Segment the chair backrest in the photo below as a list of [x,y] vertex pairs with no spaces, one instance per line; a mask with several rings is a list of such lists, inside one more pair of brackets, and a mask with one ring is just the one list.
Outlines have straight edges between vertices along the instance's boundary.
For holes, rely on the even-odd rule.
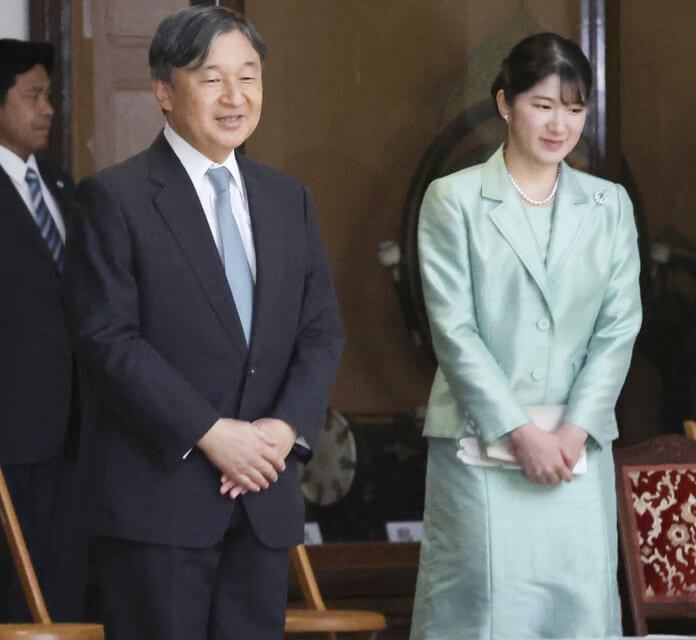
[[0,519],[16,569],[19,575],[26,600],[34,622],[38,623],[47,624],[51,622],[40,587],[26,544],[11,498],[3,472],[0,467]]
[[696,487],[696,442],[679,435],[661,436],[615,452],[619,526],[622,556],[626,574],[630,611],[637,635],[646,635],[648,618],[696,618]]
[[300,544],[291,550],[291,557],[302,593],[308,608],[323,611],[327,609],[322,597],[304,544]]

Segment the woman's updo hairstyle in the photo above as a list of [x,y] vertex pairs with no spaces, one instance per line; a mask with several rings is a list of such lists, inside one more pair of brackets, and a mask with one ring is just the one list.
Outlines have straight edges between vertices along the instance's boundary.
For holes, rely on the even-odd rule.
[[535,85],[549,76],[556,74],[560,75],[562,86],[561,93],[564,104],[586,104],[589,99],[592,87],[592,68],[586,56],[576,43],[553,33],[542,33],[527,37],[517,44],[503,61],[501,70],[491,87],[491,93],[497,109],[496,95],[502,88],[507,103],[511,106],[518,95],[527,91]]

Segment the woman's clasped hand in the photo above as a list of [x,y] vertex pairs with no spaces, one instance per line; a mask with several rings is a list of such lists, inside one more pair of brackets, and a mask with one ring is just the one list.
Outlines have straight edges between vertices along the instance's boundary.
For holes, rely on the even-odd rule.
[[530,480],[543,484],[555,485],[564,481],[571,482],[573,478],[573,470],[582,453],[582,449],[587,439],[587,434],[583,429],[568,423],[564,423],[552,432],[547,432],[536,426],[532,421],[519,427],[512,432],[511,437],[514,453],[524,473]]

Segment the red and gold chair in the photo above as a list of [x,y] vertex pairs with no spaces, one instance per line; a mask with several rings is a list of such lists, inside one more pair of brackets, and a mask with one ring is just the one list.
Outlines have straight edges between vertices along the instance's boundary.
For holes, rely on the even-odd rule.
[[636,635],[647,635],[647,619],[696,619],[696,442],[679,435],[657,437],[643,443],[615,451],[620,543],[626,578],[629,609]]

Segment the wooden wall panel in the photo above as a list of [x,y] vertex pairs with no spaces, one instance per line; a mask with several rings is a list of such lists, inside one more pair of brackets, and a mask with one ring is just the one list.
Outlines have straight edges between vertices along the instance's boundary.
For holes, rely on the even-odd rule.
[[[41,152],[39,156],[69,171],[70,167],[72,140],[71,115],[72,106],[71,83],[72,64],[71,57],[71,5],[69,0],[29,0],[27,4],[29,15],[29,36],[30,40],[50,42],[54,50],[52,81],[52,102],[55,112],[48,148]],[[11,6],[7,11],[13,11]]]
[[692,178],[696,167],[694,160],[696,145],[696,85],[694,81],[693,62],[696,57],[696,41],[693,36],[693,28],[685,26],[696,24],[696,4],[691,0],[669,0],[658,9],[652,0],[621,0],[621,117],[623,148],[640,187],[651,229],[657,231],[670,225],[696,243],[696,181]]
[[163,125],[161,113],[150,91],[150,81],[147,54],[154,30],[163,18],[189,5],[185,0],[152,0],[148,2],[136,3],[131,0],[92,0],[75,4],[73,23],[75,72],[73,78],[75,101],[74,115],[75,147],[73,154],[76,175],[80,177],[124,159],[148,146]]
[[428,363],[419,357],[405,329],[389,273],[377,263],[376,251],[379,241],[398,238],[402,207],[412,174],[433,136],[464,103],[484,99],[502,55],[520,38],[535,31],[553,30],[578,39],[581,9],[579,1],[521,0],[404,0],[397,2],[382,0],[246,0],[246,13],[270,46],[265,75],[265,105],[260,128],[247,146],[248,154],[298,176],[309,184],[317,201],[321,226],[335,274],[341,306],[349,340],[332,402],[337,409],[361,412],[407,410],[426,403],[432,372]]

